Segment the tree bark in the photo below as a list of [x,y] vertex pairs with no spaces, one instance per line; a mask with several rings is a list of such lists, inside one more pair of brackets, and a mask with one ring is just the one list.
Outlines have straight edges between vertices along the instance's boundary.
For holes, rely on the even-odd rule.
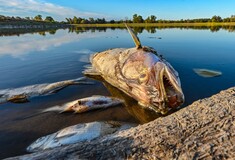
[[90,142],[79,143],[54,149],[22,156],[10,158],[11,159],[23,159],[27,158],[36,159],[130,159],[209,159],[231,159],[235,158],[235,87],[219,93],[209,98],[199,100],[188,106],[168,116],[160,118],[146,124],[137,126],[137,127],[114,134],[99,138]]

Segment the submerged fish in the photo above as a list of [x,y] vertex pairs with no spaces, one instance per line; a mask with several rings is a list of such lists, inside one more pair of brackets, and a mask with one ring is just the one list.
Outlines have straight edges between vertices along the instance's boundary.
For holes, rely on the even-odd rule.
[[20,103],[28,102],[28,100],[31,96],[32,97],[44,95],[48,95],[56,92],[70,85],[85,84],[91,84],[93,83],[84,81],[85,77],[81,77],[76,79],[68,80],[52,83],[39,84],[22,87],[19,88],[7,89],[0,90],[0,104],[3,103],[7,102]]
[[30,145],[27,149],[28,152],[34,152],[41,151],[43,150],[61,146],[75,143],[85,141],[91,140],[98,137],[113,133],[119,131],[123,130],[136,126],[136,124],[130,123],[125,123],[119,122],[112,121],[108,122],[97,122],[85,123],[67,127],[55,133],[42,137],[38,139]]
[[203,77],[208,78],[212,77],[221,76],[222,74],[222,72],[213,70],[205,69],[193,69],[196,74]]
[[138,38],[128,26],[126,26],[131,35],[137,47],[128,49],[122,48],[112,49],[94,54],[89,58],[92,64],[92,68],[85,70],[84,73],[85,75],[90,76],[99,75],[106,81],[124,92],[128,95],[132,97],[139,102],[142,106],[148,107],[159,113],[165,114],[172,108],[176,107],[180,105],[184,102],[184,96],[181,87],[180,80],[178,74],[168,62],[159,55],[157,53],[153,48],[149,47],[142,47],[140,42]]
[[111,97],[104,96],[100,96],[96,95],[98,96],[94,96],[80,99],[60,105],[48,108],[48,109],[43,110],[43,112],[55,111],[64,112],[69,112],[73,111],[76,113],[81,113],[86,112],[92,110],[105,108],[113,106],[115,106],[122,103],[123,102],[119,99]]

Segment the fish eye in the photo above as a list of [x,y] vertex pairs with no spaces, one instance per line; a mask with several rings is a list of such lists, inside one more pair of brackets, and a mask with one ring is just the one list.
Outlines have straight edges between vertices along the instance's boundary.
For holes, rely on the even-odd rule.
[[148,79],[148,75],[146,73],[142,73],[141,75],[140,73],[139,79],[139,83],[143,83],[147,81]]

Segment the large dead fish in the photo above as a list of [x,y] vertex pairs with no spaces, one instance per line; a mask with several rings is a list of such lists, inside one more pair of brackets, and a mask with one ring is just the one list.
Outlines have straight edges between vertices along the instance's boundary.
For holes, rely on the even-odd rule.
[[38,139],[30,145],[27,149],[28,152],[34,152],[41,151],[43,150],[61,146],[75,143],[85,141],[91,140],[98,137],[113,133],[119,131],[123,130],[136,126],[136,124],[131,123],[127,123],[112,121],[108,122],[96,122],[84,123],[64,128],[55,133],[42,137]]
[[176,107],[180,105],[184,102],[184,96],[182,91],[181,86],[180,80],[178,74],[168,62],[160,56],[157,53],[153,48],[149,47],[142,46],[138,38],[126,24],[126,26],[134,41],[137,47],[128,49],[122,48],[112,49],[97,53],[96,53],[89,58],[92,64],[91,68],[84,71],[84,75],[91,76],[98,75],[102,77],[107,82],[121,90],[139,102],[143,106],[148,107],[154,110],[159,113],[165,114],[172,108]]
[[9,102],[20,103],[27,102],[30,97],[32,97],[44,95],[48,95],[56,92],[70,85],[85,84],[93,84],[90,82],[84,81],[86,77],[82,77],[80,78],[69,80],[61,81],[53,83],[36,84],[34,85],[26,86],[18,88],[6,89],[0,90],[0,104],[2,103]]

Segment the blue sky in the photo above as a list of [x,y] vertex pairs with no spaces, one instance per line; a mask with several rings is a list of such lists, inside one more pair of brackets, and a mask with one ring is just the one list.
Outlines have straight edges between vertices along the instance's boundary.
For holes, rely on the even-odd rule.
[[52,16],[57,20],[64,20],[65,17],[71,17],[76,16],[86,18],[92,17],[99,18],[105,18],[109,20],[114,19],[125,19],[127,16],[130,20],[133,14],[137,13],[141,15],[145,18],[150,15],[156,15],[158,19],[176,19],[209,18],[214,15],[218,15],[222,17],[230,17],[231,15],[235,15],[235,0],[0,0],[0,15],[16,16],[27,17],[25,16],[33,17],[38,14],[40,14],[44,17],[48,15]]

